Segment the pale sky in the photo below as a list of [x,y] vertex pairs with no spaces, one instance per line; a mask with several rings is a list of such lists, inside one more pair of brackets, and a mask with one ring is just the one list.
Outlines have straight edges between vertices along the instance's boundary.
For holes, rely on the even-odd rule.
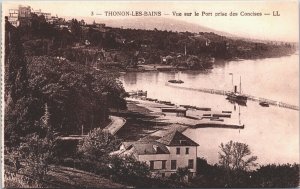
[[[109,19],[122,19],[125,17],[111,17],[105,16],[104,11],[160,11],[170,15],[161,15],[165,17],[182,20],[211,28],[217,30],[237,35],[243,37],[248,37],[260,39],[286,41],[293,41],[298,42],[299,32],[299,14],[298,2],[297,0],[291,1],[281,0],[283,1],[272,1],[267,1],[182,1],[126,1],[42,1],[24,1],[20,2],[16,1],[12,2],[3,2],[3,11],[5,15],[7,15],[5,12],[10,8],[16,8],[19,4],[31,6],[34,9],[42,9],[43,12],[49,12],[53,15],[57,15],[60,17],[73,17],[78,19],[91,16],[91,11],[103,14],[97,16],[98,18]],[[233,16],[219,17],[214,16],[209,17],[199,16],[194,16],[188,17],[184,16],[178,17],[172,16],[172,11],[183,12],[192,12],[196,11],[201,14],[202,11],[215,13],[220,12],[229,12],[233,11],[238,13],[238,16],[232,17]],[[240,11],[249,12],[256,12],[269,13],[272,15],[266,16],[241,16]],[[272,16],[273,11],[278,11],[281,16]],[[151,19],[151,17],[146,18]]]

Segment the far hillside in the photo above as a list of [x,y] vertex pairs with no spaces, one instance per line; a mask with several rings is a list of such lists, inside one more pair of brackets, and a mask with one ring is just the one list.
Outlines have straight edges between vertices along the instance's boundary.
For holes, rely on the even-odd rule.
[[[160,30],[160,28],[144,29],[117,28],[109,27],[104,24],[95,23],[91,24],[86,24],[84,20],[79,21],[74,19],[68,21],[61,19],[54,23],[50,24],[41,16],[32,15],[31,20],[32,25],[28,26],[19,27],[21,31],[23,44],[28,55],[45,55],[63,57],[86,65],[112,67],[118,67],[123,69],[130,68],[134,68],[139,64],[164,64],[179,68],[192,69],[202,69],[211,68],[211,63],[216,59],[251,59],[286,56],[295,52],[296,48],[294,43],[256,41],[245,40],[231,37],[225,37],[229,34],[220,35],[217,31],[212,32],[207,28],[201,27],[193,29],[193,32],[187,31],[182,31]],[[173,28],[184,30],[192,27],[188,24],[181,24]],[[197,30],[203,30],[200,32],[194,32]],[[140,23],[142,28],[144,23]],[[162,24],[157,24],[159,28]]]

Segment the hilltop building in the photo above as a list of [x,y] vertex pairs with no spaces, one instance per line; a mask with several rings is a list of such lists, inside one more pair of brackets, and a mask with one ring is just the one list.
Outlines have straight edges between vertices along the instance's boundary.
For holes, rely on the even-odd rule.
[[159,140],[147,141],[123,142],[121,145],[119,150],[113,153],[118,155],[122,157],[126,156],[130,156],[141,162],[144,162],[149,165],[152,175],[164,177],[169,176],[173,173],[179,168],[189,167],[190,173],[189,177],[195,176],[196,171],[197,149],[199,145],[195,142],[180,132],[175,130],[158,139]]
[[19,14],[19,10],[17,9],[10,9],[9,12],[8,20],[12,25],[16,27],[19,26],[20,22],[19,24],[19,18],[18,20]]
[[51,18],[51,13],[46,13],[41,11],[41,9],[36,10],[32,9],[32,13],[37,15],[38,16],[44,15],[43,16],[45,17],[46,21],[49,21]]
[[21,26],[29,26],[31,23],[30,19],[32,14],[37,14],[35,15],[39,16],[43,15],[45,18],[47,22],[54,22],[52,21],[56,19],[56,17],[51,17],[51,13],[46,13],[41,11],[41,9],[35,10],[33,9],[29,6],[23,6],[21,5],[17,8],[19,9],[9,9],[8,21],[14,26],[16,27]]

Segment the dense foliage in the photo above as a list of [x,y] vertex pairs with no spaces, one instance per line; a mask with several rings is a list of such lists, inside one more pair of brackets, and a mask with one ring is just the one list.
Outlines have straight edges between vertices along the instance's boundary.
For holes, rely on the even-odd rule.
[[[4,138],[6,147],[5,156],[8,169],[15,167],[13,175],[13,182],[19,178],[38,183],[43,180],[49,169],[49,165],[60,161],[57,153],[63,149],[58,149],[56,135],[85,134],[96,128],[100,128],[108,124],[109,108],[126,108],[126,101],[123,99],[125,92],[121,83],[117,79],[118,75],[114,70],[101,69],[101,70],[59,57],[47,56],[50,48],[46,48],[49,41],[48,36],[45,32],[50,25],[44,23],[44,18],[32,16],[32,25],[24,32],[23,28],[16,28],[6,21],[5,35],[6,39],[5,54],[5,123]],[[85,152],[90,152],[96,148],[89,149],[85,142]],[[90,133],[91,140],[102,135],[92,137]],[[98,168],[104,164],[98,162]],[[41,49],[34,45],[41,45]],[[116,147],[116,144],[110,144]],[[31,183],[30,186],[36,186]]]
[[252,188],[262,188],[260,187],[269,188],[287,188],[285,187],[293,188],[298,187],[299,183],[299,171],[300,165],[296,164],[266,165],[261,166],[256,170],[251,171],[239,170],[228,170],[221,166],[217,165],[209,165],[205,159],[197,158],[197,176],[191,180],[190,186],[194,187],[209,188],[222,188],[226,187],[245,188],[243,187]]
[[84,138],[82,144],[79,148],[79,152],[81,153],[86,157],[88,157],[92,159],[98,159],[108,158],[109,153],[117,149],[121,142],[121,141],[114,136],[109,133],[102,130],[98,128],[96,128],[89,132],[87,137]]
[[[20,28],[22,39],[26,47],[26,54],[35,55],[41,55],[62,56],[74,58],[81,63],[92,64],[100,58],[99,63],[109,63],[116,62],[123,66],[127,66],[133,61],[136,65],[139,59],[143,59],[145,64],[154,63],[161,63],[162,57],[172,57],[172,64],[178,66],[182,66],[200,69],[202,64],[207,61],[206,59],[210,57],[225,59],[240,58],[261,58],[283,56],[295,52],[295,44],[286,43],[276,44],[269,42],[254,42],[249,40],[235,39],[218,35],[212,32],[201,32],[197,33],[165,31],[160,31],[154,28],[154,30],[126,29],[103,27],[99,27],[95,24],[86,25],[83,20],[79,21],[75,19],[68,21],[63,20],[59,23],[50,24],[46,22],[44,16],[37,16],[33,14],[31,20],[32,26],[24,26]],[[90,56],[89,53],[78,53],[78,49],[85,50],[93,49],[99,52],[97,56]],[[105,53],[105,58],[102,53],[99,49],[104,49]],[[187,56],[182,58],[186,50]],[[135,55],[137,60],[132,60]],[[88,41],[88,45],[84,42]]]
[[33,133],[24,138],[19,147],[6,148],[5,155],[5,162],[7,166],[5,170],[6,182],[12,187],[18,187],[20,183],[22,187],[39,187],[43,186],[43,181],[49,170],[50,164],[54,162],[55,157],[56,135],[49,121],[50,114],[48,110],[48,106],[45,104],[44,114],[39,121],[36,122],[36,126],[40,128],[40,133]]
[[[115,72],[103,70],[96,70],[88,66],[55,57],[43,56],[24,56],[18,29],[14,28],[7,21],[6,26],[6,43],[5,76],[6,98],[5,135],[6,141],[14,142],[10,139],[20,140],[18,136],[23,136],[40,131],[34,122],[38,121],[44,112],[44,104],[47,104],[51,116],[49,121],[55,130],[64,134],[72,134],[86,133],[90,130],[96,127],[101,127],[106,124],[108,116],[108,108],[125,108],[126,104],[122,96],[125,92],[121,83],[116,80],[118,76]],[[41,34],[35,34],[34,24],[32,33],[38,36]]]

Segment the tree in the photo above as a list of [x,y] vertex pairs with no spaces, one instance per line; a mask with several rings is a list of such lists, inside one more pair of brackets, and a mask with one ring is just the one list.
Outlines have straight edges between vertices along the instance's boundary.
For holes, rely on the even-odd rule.
[[178,176],[181,182],[183,182],[186,176],[188,176],[190,173],[190,169],[189,171],[188,167],[181,168],[181,167],[177,169],[176,173]]
[[119,181],[128,183],[138,187],[149,187],[144,184],[148,182],[149,182],[150,170],[149,166],[146,163],[137,161],[137,160],[132,157],[127,156],[125,157],[112,156],[110,160],[110,167],[111,173],[110,173],[114,180],[118,180]]
[[250,149],[247,144],[236,142],[231,141],[226,144],[221,143],[220,147],[221,151],[219,153],[219,164],[226,169],[233,170],[247,170],[253,166],[257,165],[258,164],[254,162],[257,160],[257,156],[251,156],[251,152]]
[[76,39],[80,41],[81,41],[82,37],[82,30],[80,24],[81,23],[76,20],[78,19],[72,19],[71,22],[71,31],[75,38]]
[[300,185],[299,184],[299,164],[284,164],[280,165],[271,164],[262,166],[252,174],[252,187],[256,188],[260,187],[273,188],[295,188]]
[[109,153],[117,149],[118,145],[120,144],[120,140],[119,140],[114,136],[107,132],[103,132],[103,130],[99,128],[96,128],[89,132],[88,136],[84,138],[82,145],[79,147],[79,151],[86,157],[88,157],[92,159],[100,159],[108,157]]
[[28,99],[27,93],[28,91],[28,76],[27,63],[24,56],[22,45],[18,29],[14,27],[6,19],[5,24],[5,58],[4,62],[5,66],[5,98],[4,96],[5,104],[5,123],[4,132],[6,145],[17,145],[20,140],[19,134],[24,132],[23,128],[29,127],[33,122],[28,121],[27,119],[31,114],[27,111],[28,107],[27,105]]
[[[38,106],[35,106],[35,111],[38,111],[46,103],[52,111],[52,124],[56,131],[66,134],[78,134],[82,132],[87,133],[94,128],[102,127],[107,124],[108,116],[108,110],[112,105],[107,101],[118,102],[123,102],[121,94],[125,91],[121,83],[117,82],[116,78],[117,76],[115,72],[108,72],[104,70],[96,70],[87,66],[65,60],[60,60],[56,58],[48,57],[28,57],[29,83],[30,91],[38,100]],[[108,100],[103,94],[105,92],[109,93]]]
[[45,103],[44,114],[36,124],[45,132],[40,132],[40,135],[35,133],[27,136],[25,142],[21,143],[19,150],[24,163],[24,167],[22,170],[23,174],[28,175],[38,184],[41,183],[49,170],[49,167],[53,160],[54,156],[53,156],[55,148],[56,138],[51,126],[50,122],[50,118],[51,114],[50,113],[47,105]]

